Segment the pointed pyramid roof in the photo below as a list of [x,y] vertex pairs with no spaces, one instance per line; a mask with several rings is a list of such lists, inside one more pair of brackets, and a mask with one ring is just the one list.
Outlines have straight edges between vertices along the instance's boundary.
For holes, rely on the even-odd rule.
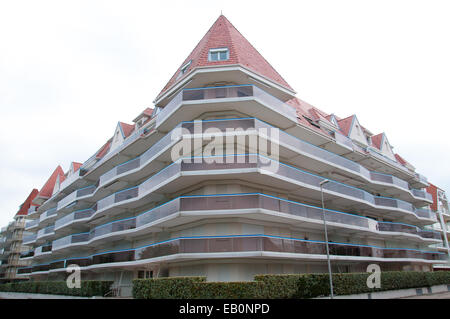
[[[193,70],[200,67],[231,65],[240,65],[292,91],[291,87],[281,76],[264,58],[229,21],[225,16],[220,15],[213,25],[178,69],[163,89],[158,95],[157,99],[168,90]],[[209,49],[221,48],[225,47],[229,49],[229,59],[225,61],[208,61]],[[183,75],[179,77],[181,69],[189,64]]]

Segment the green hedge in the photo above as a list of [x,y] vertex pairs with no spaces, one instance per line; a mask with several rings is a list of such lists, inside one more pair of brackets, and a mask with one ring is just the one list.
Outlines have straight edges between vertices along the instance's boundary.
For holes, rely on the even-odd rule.
[[[450,272],[441,271],[435,272],[424,272],[395,271],[391,272],[381,272],[381,288],[367,288],[367,279],[370,273],[349,273],[333,274],[333,290],[335,295],[347,295],[383,291],[434,286],[432,285],[450,284]],[[328,274],[300,274],[296,275],[263,275],[255,276],[255,281],[262,281],[266,283],[267,298],[311,298],[324,296],[328,296],[330,290]]]
[[196,293],[196,289],[194,287],[194,283],[202,282],[206,281],[206,277],[167,277],[169,278],[149,279],[139,279],[133,280],[133,290],[132,288],[133,297],[139,299],[192,299]]
[[[288,274],[286,275],[256,275],[253,282],[205,282],[206,277],[180,277],[149,279],[133,280],[133,297],[140,299],[248,299],[293,299],[321,297],[329,295],[329,279],[328,274]],[[434,286],[432,285],[450,284],[450,272],[439,271],[435,272],[407,272],[398,271],[394,272],[381,272],[381,288],[372,289],[367,287],[367,279],[370,273],[349,273],[333,274],[333,285],[335,295],[346,295],[382,291]]]
[[81,281],[81,288],[68,288],[65,281],[30,281],[26,282],[21,282],[9,283],[0,285],[0,292],[14,292],[29,293],[52,294],[57,295],[80,296],[86,297],[99,296],[104,296],[108,293],[113,282],[111,281]]

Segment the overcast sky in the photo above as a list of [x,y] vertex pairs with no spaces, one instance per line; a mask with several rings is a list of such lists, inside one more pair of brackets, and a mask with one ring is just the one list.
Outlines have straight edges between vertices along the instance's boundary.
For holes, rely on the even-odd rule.
[[343,117],[356,114],[361,124],[375,134],[385,132],[395,151],[409,161],[432,182],[450,192],[450,144],[449,140],[450,100],[450,1],[395,1],[327,1],[323,0],[305,1],[210,1],[41,1],[0,1],[0,150],[0,227],[10,221],[33,187],[40,189],[59,163],[66,172],[71,161],[84,162],[113,134],[117,121],[131,122],[145,107],[152,106],[153,100],[172,75],[217,18],[221,11],[276,69],[297,92],[298,97],[325,111]]

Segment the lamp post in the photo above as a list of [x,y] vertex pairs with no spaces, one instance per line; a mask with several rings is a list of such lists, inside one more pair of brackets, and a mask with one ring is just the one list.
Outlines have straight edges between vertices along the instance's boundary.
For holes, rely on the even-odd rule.
[[320,188],[321,192],[322,210],[324,225],[325,239],[326,243],[326,247],[327,259],[329,276],[330,288],[330,296],[332,300],[334,297],[333,290],[333,286],[332,275],[330,258],[329,251],[328,237],[327,230],[326,217],[324,207],[324,206],[323,185],[329,182],[330,181],[325,179],[319,183]]

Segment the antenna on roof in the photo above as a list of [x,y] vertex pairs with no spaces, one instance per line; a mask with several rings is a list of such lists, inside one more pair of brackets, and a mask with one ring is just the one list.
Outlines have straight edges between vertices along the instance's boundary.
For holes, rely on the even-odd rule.
[[220,15],[222,16],[223,15],[222,8],[221,11]]

